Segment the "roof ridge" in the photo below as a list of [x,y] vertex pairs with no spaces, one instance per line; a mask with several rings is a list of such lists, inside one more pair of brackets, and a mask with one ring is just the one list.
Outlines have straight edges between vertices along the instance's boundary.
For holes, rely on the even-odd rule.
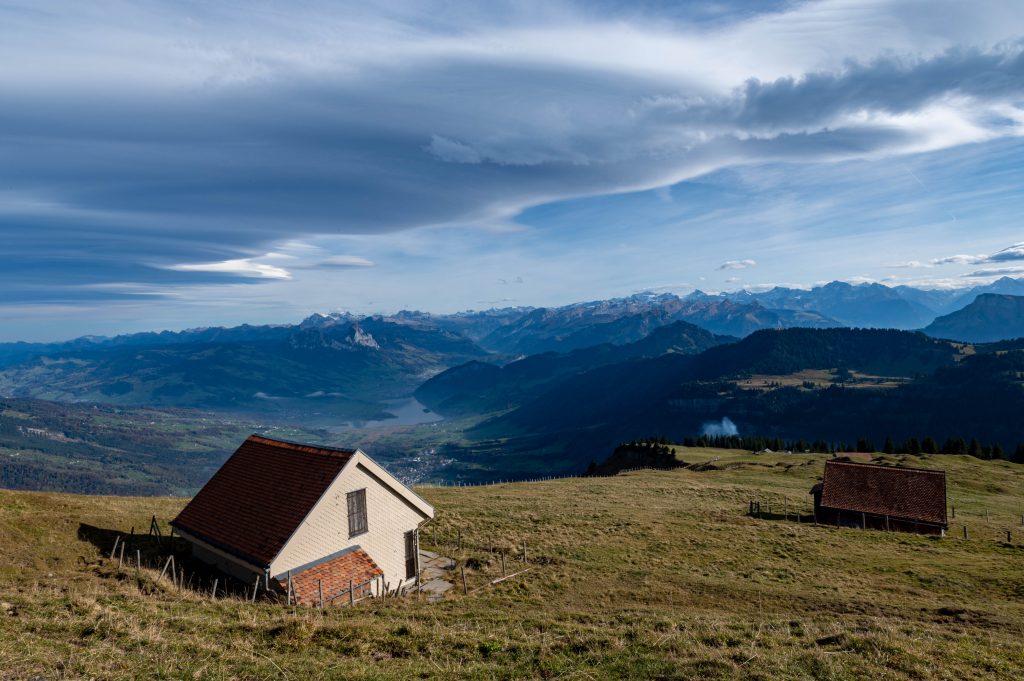
[[943,469],[929,469],[925,468],[899,465],[901,464],[888,465],[872,462],[841,461],[833,460],[826,460],[826,465],[848,465],[864,467],[872,467],[877,469],[907,471],[940,474],[945,475],[946,471]]
[[314,445],[273,438],[257,434],[251,434],[246,441],[257,442],[263,444],[306,453],[329,456],[342,455],[350,456],[356,453],[357,448],[342,448],[323,445]]

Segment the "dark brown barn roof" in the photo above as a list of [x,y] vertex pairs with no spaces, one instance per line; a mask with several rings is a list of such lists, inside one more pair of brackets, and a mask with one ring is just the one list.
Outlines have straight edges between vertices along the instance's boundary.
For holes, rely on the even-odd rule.
[[827,461],[825,467],[821,503],[823,507],[888,516],[907,520],[946,525],[946,479],[944,471],[939,471],[913,468],[902,468],[860,463]]
[[233,555],[261,567],[268,566],[355,452],[351,450],[304,445],[252,435],[234,453],[172,522],[175,527]]

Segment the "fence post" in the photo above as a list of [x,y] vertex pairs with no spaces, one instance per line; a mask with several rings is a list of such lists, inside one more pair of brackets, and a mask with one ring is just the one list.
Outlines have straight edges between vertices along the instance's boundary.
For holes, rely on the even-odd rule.
[[215,578],[211,591],[211,597],[215,599],[216,598],[216,594],[219,578]]
[[963,536],[964,540],[969,538],[968,529],[966,525],[964,525],[963,530]]
[[169,556],[159,576],[157,582],[163,578],[169,567],[174,556]]
[[464,590],[464,595],[468,595],[468,586],[465,573],[465,568],[463,565],[461,568],[461,574]]
[[349,581],[349,600],[350,606],[354,606],[354,592],[353,581],[351,578]]
[[[110,556],[111,561],[116,554],[121,537],[119,534],[115,539],[115,542],[111,551]],[[1021,517],[1024,518],[1024,516]]]
[[322,610],[324,606],[324,603],[322,587],[322,580],[318,579],[318,588],[319,604],[319,608]]

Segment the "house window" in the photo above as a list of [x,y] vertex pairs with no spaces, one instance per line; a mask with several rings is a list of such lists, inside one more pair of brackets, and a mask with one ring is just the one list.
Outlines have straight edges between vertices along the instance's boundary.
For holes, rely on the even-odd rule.
[[347,500],[349,531],[349,536],[352,537],[368,532],[366,500],[366,489],[361,489],[347,494]]

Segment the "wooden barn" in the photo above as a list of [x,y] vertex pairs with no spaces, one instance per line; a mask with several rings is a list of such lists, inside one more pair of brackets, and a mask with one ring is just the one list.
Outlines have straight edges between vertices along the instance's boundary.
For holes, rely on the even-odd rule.
[[350,583],[354,588],[353,598],[378,594],[382,587],[392,590],[415,583],[419,568],[418,532],[420,525],[432,518],[435,509],[360,450],[305,445],[253,435],[248,438],[170,524],[191,544],[194,557],[252,585],[258,579],[264,589],[291,592],[289,597],[299,603],[348,602]]
[[837,525],[944,535],[947,528],[946,476],[944,471],[886,466],[876,464],[839,461],[826,461],[823,481],[813,487],[815,515],[818,522]]

